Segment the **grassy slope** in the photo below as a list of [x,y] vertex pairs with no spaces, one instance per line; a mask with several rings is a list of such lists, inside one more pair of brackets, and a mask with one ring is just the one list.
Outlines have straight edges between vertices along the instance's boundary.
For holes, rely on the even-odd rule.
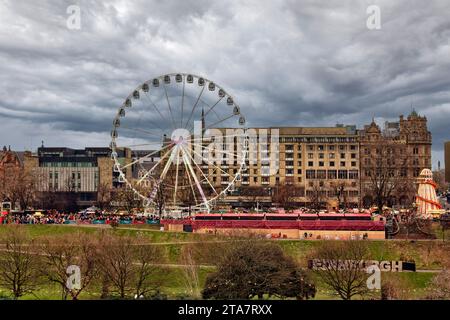
[[[418,269],[440,269],[439,256],[433,256],[434,249],[440,247],[443,243],[418,242],[412,243],[408,241],[369,241],[369,246],[373,259],[382,260],[401,260],[414,259]],[[165,251],[165,263],[179,264],[179,257],[183,246],[190,242],[205,242],[205,240],[226,240],[215,236],[187,233],[161,232],[153,226],[136,228],[123,226],[114,231],[118,234],[131,236],[141,234],[152,243],[162,244]],[[158,277],[164,284],[162,291],[171,298],[178,298],[186,295],[182,268],[172,267],[161,268]],[[414,299],[426,295],[425,289],[434,274],[425,272],[421,273],[404,272],[406,273],[390,274],[386,277],[398,277]],[[32,237],[37,238],[47,235],[59,235],[78,232],[87,232],[91,233],[102,232],[100,228],[69,226],[35,225],[25,226]],[[293,256],[297,260],[304,265],[316,247],[321,244],[321,241],[307,241],[283,240],[278,242],[286,253]],[[38,299],[60,299],[59,288],[53,285],[48,285],[35,292]],[[335,295],[331,294],[324,284],[317,278],[318,299],[337,299]],[[99,286],[93,285],[88,292],[84,293],[81,298],[90,299],[99,297]],[[207,275],[215,269],[209,268],[200,268],[200,286],[202,286]],[[0,225],[0,236],[8,228]],[[5,290],[0,289],[0,297],[6,294]],[[36,297],[29,295],[24,299],[32,299]]]

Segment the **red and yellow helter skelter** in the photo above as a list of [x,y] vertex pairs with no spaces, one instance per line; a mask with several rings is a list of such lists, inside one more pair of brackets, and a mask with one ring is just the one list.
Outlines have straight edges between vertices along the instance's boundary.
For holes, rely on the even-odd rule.
[[442,207],[438,201],[436,193],[436,189],[437,185],[433,180],[432,171],[429,169],[423,169],[420,174],[419,179],[419,184],[418,191],[416,196],[417,214],[423,218],[431,218],[435,215],[440,215]]

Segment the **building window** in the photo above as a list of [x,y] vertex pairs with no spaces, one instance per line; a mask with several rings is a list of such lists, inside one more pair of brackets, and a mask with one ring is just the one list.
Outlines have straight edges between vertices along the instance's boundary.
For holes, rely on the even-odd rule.
[[322,145],[318,145],[318,151],[323,151],[324,150],[324,146]]
[[301,175],[302,173],[302,169],[297,169],[297,174]]
[[308,159],[313,159],[314,157],[313,153],[309,153],[308,155]]
[[314,161],[309,161],[308,164],[309,167],[312,167],[314,165],[313,162]]
[[358,179],[358,171],[356,170],[350,170],[349,173],[349,177],[347,178],[352,179]]
[[300,153],[298,153],[297,156],[300,160],[302,158],[302,154]]
[[316,171],[314,170],[306,170],[306,178],[309,179],[315,179],[316,177]]
[[320,179],[326,179],[326,170],[317,170],[317,178]]
[[413,150],[413,154],[418,154],[419,152],[418,151],[418,147],[414,147]]
[[335,162],[334,161],[330,161],[330,167],[334,167],[335,166]]
[[328,170],[328,179],[337,179],[337,171],[335,170]]
[[352,161],[351,164],[351,166],[356,167],[357,165],[358,164],[354,161]]
[[346,179],[348,178],[348,174],[347,170],[339,170],[338,173],[338,179]]
[[335,159],[335,154],[334,153],[330,153],[329,156],[330,159]]
[[307,148],[308,151],[314,151],[314,145],[308,145]]
[[324,153],[319,153],[319,157],[320,159],[324,159]]
[[329,145],[328,149],[331,151],[334,151],[335,150],[335,146],[333,145]]
[[357,146],[355,145],[351,145],[350,148],[350,150],[357,150]]
[[352,153],[351,156],[352,159],[356,159],[356,153]]
[[298,162],[298,166],[302,166],[302,161],[298,161],[297,164]]
[[345,159],[345,153],[341,153],[340,156],[341,159]]
[[339,145],[339,150],[341,151],[345,151],[346,150],[346,146],[344,145]]
[[340,164],[341,167],[345,167],[346,166],[346,162],[345,161],[341,161]]
[[324,167],[324,162],[323,161],[319,161],[319,167]]

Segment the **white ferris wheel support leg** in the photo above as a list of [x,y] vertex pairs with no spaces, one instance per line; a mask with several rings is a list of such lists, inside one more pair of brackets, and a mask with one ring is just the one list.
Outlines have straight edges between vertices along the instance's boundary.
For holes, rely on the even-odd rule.
[[212,189],[216,194],[217,195],[219,195],[215,189],[206,176],[198,165],[197,162],[196,164],[193,158],[189,153],[190,152],[186,152],[189,157],[191,160],[195,165],[198,169],[202,175],[208,183]]
[[209,214],[210,210],[209,204],[204,193],[203,189],[202,189],[197,177],[191,165],[188,157],[187,157],[185,149],[182,147],[181,149],[185,164],[186,164],[194,180],[198,190],[199,190],[200,194],[201,195],[205,205],[208,212]]
[[176,203],[177,190],[178,186],[179,167],[180,155],[179,157],[180,152],[177,148],[176,157],[176,171],[175,186],[173,198],[174,207]]
[[[168,157],[167,156],[171,154],[171,152],[167,152],[153,167],[146,172],[144,176],[139,179],[137,183],[139,184],[146,178],[147,178],[150,173],[160,164],[161,164],[164,159]],[[170,163],[170,161],[167,162]]]

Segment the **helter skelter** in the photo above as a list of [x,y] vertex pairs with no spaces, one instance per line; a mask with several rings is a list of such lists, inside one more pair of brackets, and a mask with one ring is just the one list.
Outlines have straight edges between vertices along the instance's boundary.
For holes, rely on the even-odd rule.
[[434,217],[432,216],[439,215],[442,211],[442,207],[438,201],[436,193],[436,189],[437,185],[433,180],[432,171],[429,169],[423,169],[420,174],[419,179],[419,184],[418,191],[416,197],[417,212],[418,216],[424,219],[429,219]]

